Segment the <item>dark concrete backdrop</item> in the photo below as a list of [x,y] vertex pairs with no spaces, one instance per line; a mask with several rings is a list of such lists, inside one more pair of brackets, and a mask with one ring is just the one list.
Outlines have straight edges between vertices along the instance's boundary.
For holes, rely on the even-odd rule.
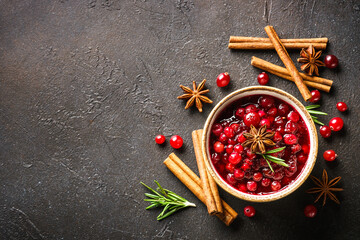
[[[314,0],[288,1],[267,0],[261,1],[134,0],[128,1],[98,0],[18,1],[0,0],[0,239],[265,239],[359,239],[360,200],[359,147],[359,87],[360,1],[318,1]],[[314,202],[314,196],[304,193],[312,184],[309,180],[292,195],[276,202],[252,205],[257,209],[256,217],[250,219],[243,216],[242,210],[248,203],[221,191],[221,195],[240,215],[230,228],[214,217],[207,216],[206,208],[161,163],[172,150],[169,144],[159,148],[152,139],[161,132],[169,138],[173,134],[180,134],[185,142],[182,150],[175,152],[197,173],[191,139],[191,131],[202,127],[207,116],[216,103],[230,92],[240,88],[257,84],[256,77],[260,71],[249,64],[252,55],[283,65],[274,51],[229,51],[227,45],[229,35],[237,35],[265,37],[264,26],[273,24],[281,38],[329,37],[328,53],[335,54],[341,62],[338,70],[321,69],[321,76],[334,80],[334,86],[330,94],[322,94],[322,109],[331,115],[320,119],[326,122],[333,116],[344,117],[345,129],[326,140],[319,138],[320,155],[312,173],[319,176],[325,167],[331,177],[342,176],[341,185],[346,190],[338,194],[341,206],[329,201],[324,208],[317,204],[319,212],[315,219],[306,219],[303,214],[304,205]],[[160,222],[156,221],[159,210],[145,211],[147,204],[143,201],[145,189],[138,182],[143,181],[150,185],[154,179],[198,205],[195,209],[187,209]],[[209,95],[214,101],[214,105],[205,105],[203,114],[195,109],[183,110],[185,103],[175,98],[182,93],[179,84],[189,85],[194,80],[198,82],[205,78],[209,81],[205,86],[211,90]],[[294,84],[272,75],[269,85],[283,89],[301,99],[300,95]],[[228,71],[233,79],[228,89],[219,89],[215,82],[216,76],[223,71]],[[326,149],[333,149],[340,155],[334,164],[325,163],[321,155]],[[340,99],[348,103],[350,110],[346,115],[337,111],[335,105]],[[292,51],[291,56],[294,60],[298,57],[299,51]]]

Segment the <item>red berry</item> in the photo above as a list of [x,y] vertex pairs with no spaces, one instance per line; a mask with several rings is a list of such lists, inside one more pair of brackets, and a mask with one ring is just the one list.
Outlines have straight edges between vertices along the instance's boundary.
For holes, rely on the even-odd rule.
[[227,143],[230,145],[235,145],[237,143],[234,139],[230,138],[231,139],[228,139]]
[[261,182],[261,185],[264,187],[268,187],[270,185],[271,181],[269,178],[263,178]]
[[235,133],[234,134],[234,129],[230,127],[226,127],[224,130],[224,134],[229,138],[230,138],[234,137]]
[[257,187],[257,183],[255,181],[251,181],[251,180],[247,182],[247,186],[246,184],[248,190],[252,192],[256,191]]
[[269,77],[267,73],[263,72],[259,74],[257,78],[259,84],[262,85],[266,85],[268,82],[269,81]]
[[338,110],[342,112],[346,111],[348,107],[347,108],[347,104],[344,102],[338,102],[336,106]]
[[215,141],[213,148],[214,146],[214,151],[218,153],[222,153],[224,150],[224,144],[218,141],[216,143]]
[[256,128],[259,125],[260,121],[260,116],[255,112],[250,112],[245,115],[243,120],[246,126],[251,127],[249,126],[254,125]]
[[235,112],[235,116],[239,119],[242,119],[244,117],[245,113],[245,109],[244,108],[240,108]]
[[336,152],[335,154],[335,151],[332,150],[328,150],[324,152],[323,156],[326,161],[334,161],[337,156]]
[[292,145],[291,148],[291,153],[294,154],[299,153],[297,152],[301,151],[301,148],[300,144],[294,144],[296,145]]
[[238,144],[234,146],[234,150],[233,151],[235,152],[242,153],[244,149],[242,145],[240,144]]
[[240,185],[239,183],[238,189],[242,192],[247,192],[246,184],[245,183],[241,183]]
[[309,154],[309,150],[310,150],[309,146],[305,144],[304,144],[300,147],[302,147],[302,150],[304,154]]
[[314,218],[316,216],[317,212],[317,210],[315,206],[313,205],[307,205],[304,209],[304,213],[306,217],[310,218]]
[[228,173],[226,179],[227,177],[227,182],[231,184],[231,185],[235,185],[237,181],[234,176],[234,174],[230,173]]
[[246,206],[244,209],[244,215],[248,217],[252,217],[254,216],[256,212],[254,208],[255,207],[250,206]]
[[222,125],[218,123],[217,123],[213,125],[212,129],[212,133],[216,136],[221,136],[219,135],[223,132],[223,128],[224,129]]
[[304,164],[306,161],[308,157],[305,153],[301,152],[303,153],[298,154],[297,159],[299,163]]
[[226,72],[224,73],[222,73],[218,75],[217,79],[216,83],[217,81],[217,86],[219,87],[223,87],[227,86],[230,82],[230,75]]
[[273,107],[274,108],[270,108],[267,112],[268,115],[272,117],[276,117],[277,113],[277,108]]
[[233,132],[238,133],[240,130],[240,125],[237,123],[233,123],[233,125],[232,123],[230,127],[235,131]]
[[235,165],[229,162],[230,163],[227,163],[225,167],[228,172],[233,173],[234,173]]
[[183,143],[183,139],[178,135],[175,135],[171,137],[170,140],[170,144],[173,148],[178,149],[182,147]]
[[332,118],[329,123],[329,125],[331,129],[331,130],[336,131],[340,131],[343,127],[344,124],[342,119],[339,117],[334,117],[336,118]]
[[331,136],[331,128],[329,126],[323,125],[325,126],[321,126],[319,130],[320,133],[322,137],[327,138]]
[[225,151],[229,154],[231,154],[233,152],[234,146],[230,144],[226,146],[225,147]]
[[280,190],[281,186],[281,183],[280,182],[275,180],[275,182],[274,180],[271,184],[271,187],[272,191],[276,191]]
[[221,156],[217,153],[213,153],[211,156],[212,161],[215,163],[219,162],[221,160]]
[[286,133],[290,133],[294,134],[295,133],[298,131],[298,124],[292,121],[288,121],[285,126],[285,131]]
[[287,118],[293,122],[298,122],[300,120],[300,116],[297,112],[293,111],[291,111],[287,116]]
[[284,140],[285,144],[290,145],[296,144],[298,142],[298,138],[293,134],[285,134],[284,136]]
[[158,144],[163,144],[164,143],[166,139],[164,135],[157,135],[155,138],[155,142]]
[[260,126],[266,125],[267,128],[270,128],[270,124],[271,126],[270,121],[269,119],[262,119],[260,122]]
[[326,55],[324,61],[325,64],[327,68],[336,68],[338,65],[338,60],[336,56],[332,55]]
[[263,177],[262,173],[258,172],[255,172],[253,175],[253,180],[257,182],[261,181],[261,180]]
[[274,98],[273,98],[269,96],[262,96],[261,98],[260,96],[259,102],[260,106],[262,106],[264,108],[268,109],[274,106],[274,100],[275,102]]
[[219,139],[219,141],[223,142],[221,143],[226,143],[228,139],[228,137],[223,133],[221,133],[218,139]]
[[249,164],[248,163],[244,163],[241,167],[244,171],[249,170],[251,168]]
[[240,162],[242,159],[241,155],[239,153],[235,152],[231,153],[228,159],[229,162],[235,165],[239,163],[240,163]]
[[278,142],[282,140],[282,135],[278,132],[276,131],[273,137],[273,140],[276,142]]
[[237,168],[235,169],[234,170],[234,177],[238,180],[239,180],[243,179],[245,174],[244,171],[238,168]]
[[251,105],[247,105],[245,108],[245,113],[256,112],[257,112],[258,108],[253,104],[249,104]]
[[313,90],[312,92],[311,90],[311,95],[312,95],[311,99],[309,101],[313,103],[315,103],[319,101],[321,97],[321,95],[319,91],[317,90]]
[[263,110],[259,110],[258,113],[260,117],[264,117],[266,114]]
[[240,143],[242,143],[246,141],[246,138],[242,135],[244,134],[240,134],[237,138],[237,141]]

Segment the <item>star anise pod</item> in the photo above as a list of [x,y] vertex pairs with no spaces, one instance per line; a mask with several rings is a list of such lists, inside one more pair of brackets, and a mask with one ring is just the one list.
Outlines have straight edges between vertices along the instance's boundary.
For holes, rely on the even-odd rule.
[[296,60],[300,63],[304,63],[305,64],[301,65],[301,70],[305,72],[309,75],[313,75],[313,73],[318,76],[319,76],[318,67],[323,66],[325,66],[325,64],[321,61],[317,59],[321,56],[322,51],[315,52],[315,50],[313,46],[311,44],[306,50],[304,49],[301,50],[300,54],[301,58],[299,58]]
[[255,153],[258,152],[265,154],[266,152],[266,146],[274,146],[275,144],[271,139],[274,135],[275,133],[271,131],[266,131],[266,125],[264,125],[257,130],[252,124],[250,127],[250,132],[248,133],[243,133],[243,136],[247,139],[242,145],[245,147],[250,146],[251,151]]
[[188,99],[185,109],[187,109],[192,106],[195,102],[196,107],[198,108],[199,112],[202,112],[202,101],[206,103],[212,103],[214,102],[207,97],[202,95],[209,92],[209,89],[203,90],[206,80],[204,79],[197,87],[195,81],[193,81],[193,90],[192,90],[188,87],[181,85],[180,86],[185,93],[185,94],[182,95],[177,97],[179,99]]
[[323,195],[324,197],[323,202],[323,206],[325,205],[327,197],[328,197],[332,200],[338,204],[340,204],[340,202],[336,196],[331,192],[334,191],[343,191],[343,189],[341,188],[334,188],[333,186],[337,184],[340,180],[341,178],[340,176],[335,178],[330,181],[328,179],[328,175],[325,169],[323,171],[322,177],[322,181],[321,181],[317,178],[313,176],[310,176],[312,180],[318,187],[310,188],[312,189],[307,190],[307,193],[319,193],[319,194],[315,201],[316,203]]

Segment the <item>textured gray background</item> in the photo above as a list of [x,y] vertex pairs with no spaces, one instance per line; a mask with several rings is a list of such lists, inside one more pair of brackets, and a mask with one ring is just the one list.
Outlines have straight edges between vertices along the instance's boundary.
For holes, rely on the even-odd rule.
[[[151,0],[114,1],[110,0],[0,1],[0,239],[274,239],[360,239],[359,164],[359,87],[360,1],[319,1],[314,0],[292,1],[204,1],[182,0],[171,1]],[[169,138],[173,134],[180,134],[185,142],[182,150],[175,152],[197,173],[191,141],[191,131],[202,127],[213,105],[206,105],[202,114],[195,109],[183,110],[185,103],[175,98],[182,93],[179,84],[189,85],[193,79],[199,82],[206,77],[214,104],[233,90],[257,84],[256,77],[260,71],[250,66],[250,57],[254,55],[278,64],[282,64],[274,51],[231,51],[227,49],[229,35],[266,36],[263,27],[271,23],[282,38],[328,37],[330,42],[327,52],[337,55],[341,63],[338,70],[322,69],[321,76],[334,80],[334,88],[330,94],[322,94],[322,109],[332,115],[321,119],[326,122],[333,116],[344,117],[345,129],[326,140],[320,137],[320,153],[327,149],[333,149],[340,155],[335,163],[326,163],[320,155],[313,172],[319,176],[325,167],[331,177],[342,175],[341,186],[346,190],[339,194],[341,205],[330,202],[323,208],[318,203],[319,213],[315,219],[305,219],[302,208],[314,200],[314,196],[304,193],[313,184],[309,181],[289,197],[272,203],[252,204],[257,210],[256,218],[250,219],[243,216],[242,209],[247,203],[222,191],[221,195],[239,214],[239,218],[228,228],[215,217],[208,216],[205,207],[161,163],[172,150],[169,144],[159,148],[152,139],[161,132]],[[142,201],[145,190],[138,182],[143,181],[151,185],[154,179],[198,205],[196,209],[187,209],[160,222],[155,221],[159,210],[145,211],[146,203]],[[301,99],[295,85],[272,75],[269,85],[283,89]],[[231,86],[226,89],[219,89],[215,84],[216,75],[227,70],[232,78]],[[346,115],[337,111],[334,104],[341,99],[348,103],[350,110]],[[294,50],[291,55],[295,60],[299,52]]]

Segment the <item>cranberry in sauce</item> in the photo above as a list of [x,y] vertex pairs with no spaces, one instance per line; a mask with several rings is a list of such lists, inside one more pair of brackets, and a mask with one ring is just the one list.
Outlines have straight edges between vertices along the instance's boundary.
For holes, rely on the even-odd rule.
[[[209,144],[210,151],[215,168],[221,177],[234,188],[246,193],[262,195],[278,191],[286,187],[290,184],[298,177],[307,161],[309,152],[310,140],[308,130],[304,121],[299,113],[289,104],[277,98],[266,95],[252,95],[238,100],[226,108],[219,116],[213,124]],[[251,152],[249,148],[241,145],[246,139],[243,134],[250,131],[251,124],[258,128],[263,125],[267,125],[267,129],[276,133],[272,139],[276,145],[266,150],[283,147],[286,147],[283,151],[271,154],[276,157],[284,159],[289,166],[287,167],[270,162],[273,172],[269,167],[267,162],[261,156]]]

